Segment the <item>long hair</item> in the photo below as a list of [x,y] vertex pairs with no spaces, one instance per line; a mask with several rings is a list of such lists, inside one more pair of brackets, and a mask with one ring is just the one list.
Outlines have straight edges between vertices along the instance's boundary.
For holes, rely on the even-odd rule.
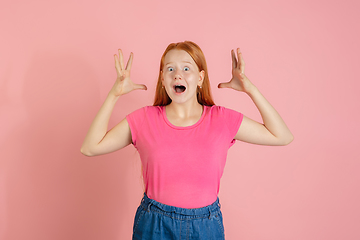
[[166,49],[161,58],[160,67],[159,73],[154,102],[153,106],[165,106],[171,103],[172,101],[166,92],[165,88],[162,87],[161,72],[163,68],[164,64],[164,60],[166,55],[169,51],[174,49],[179,50],[183,50],[187,52],[193,59],[197,66],[200,71],[204,70],[205,73],[204,76],[202,87],[197,87],[197,98],[198,102],[202,105],[212,106],[215,105],[211,95],[210,84],[205,57],[202,51],[198,45],[190,41],[186,41],[182,42],[176,43],[171,43]]

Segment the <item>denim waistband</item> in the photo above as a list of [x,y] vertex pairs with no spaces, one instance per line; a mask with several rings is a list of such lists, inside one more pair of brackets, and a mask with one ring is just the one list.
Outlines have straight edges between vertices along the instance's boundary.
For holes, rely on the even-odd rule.
[[190,218],[207,217],[211,218],[212,215],[217,215],[220,211],[221,206],[219,202],[219,198],[213,203],[210,205],[200,208],[189,209],[185,208],[181,208],[164,204],[163,204],[152,199],[148,198],[148,197],[144,192],[144,196],[140,204],[145,210],[150,211],[150,210],[159,212],[168,215],[172,215],[174,218],[176,214],[179,217],[183,216],[183,217],[187,216]]

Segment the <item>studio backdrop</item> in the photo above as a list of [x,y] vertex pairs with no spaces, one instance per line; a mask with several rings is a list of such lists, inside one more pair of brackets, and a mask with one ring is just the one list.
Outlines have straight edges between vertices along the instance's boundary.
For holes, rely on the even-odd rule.
[[359,152],[360,119],[359,42],[359,2],[348,0],[339,1],[237,0],[212,1],[184,0],[125,1],[121,0],[84,1],[2,0],[0,11],[0,240],[63,240],[67,239],[106,240],[130,239],[135,212],[143,193],[140,158],[135,148],[131,145],[115,153],[89,158],[80,153],[81,144],[92,121],[115,81],[116,75],[113,57],[121,47],[127,60],[131,51],[134,55],[131,77],[134,82],[147,85],[148,91],[135,91],[119,98],[108,127],[112,127],[134,110],[153,103],[161,55],[169,43],[187,40],[193,41],[201,47],[207,60],[213,96],[216,104],[238,111],[260,122],[261,117],[251,99],[245,94],[229,89],[218,89],[217,84],[231,79],[231,50],[240,47],[246,64],[245,73],[279,112],[294,135],[294,141],[289,146],[275,147],[260,146],[238,142],[229,150],[219,195],[223,212],[226,238],[249,240],[315,240],[360,239]]

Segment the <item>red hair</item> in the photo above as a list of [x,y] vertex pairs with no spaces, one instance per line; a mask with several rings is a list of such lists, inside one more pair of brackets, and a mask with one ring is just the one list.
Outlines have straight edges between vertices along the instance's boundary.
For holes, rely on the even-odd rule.
[[185,42],[173,43],[169,44],[161,58],[159,74],[156,90],[154,102],[153,106],[164,106],[170,104],[172,101],[166,92],[162,85],[161,74],[164,64],[164,60],[166,55],[169,51],[174,49],[179,50],[183,50],[187,52],[193,59],[197,66],[200,71],[204,70],[205,73],[203,81],[202,88],[197,87],[197,99],[200,104],[210,106],[215,105],[212,98],[211,94],[210,85],[205,57],[202,51],[198,45],[190,41],[183,41]]

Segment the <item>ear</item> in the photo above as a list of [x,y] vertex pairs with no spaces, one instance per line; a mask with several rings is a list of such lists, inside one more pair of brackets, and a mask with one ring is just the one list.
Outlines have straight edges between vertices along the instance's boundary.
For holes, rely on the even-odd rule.
[[201,87],[203,83],[205,75],[205,71],[203,70],[199,72],[200,79],[198,83],[198,86]]
[[161,83],[162,81],[163,87],[164,85],[164,80],[163,71],[160,71]]

